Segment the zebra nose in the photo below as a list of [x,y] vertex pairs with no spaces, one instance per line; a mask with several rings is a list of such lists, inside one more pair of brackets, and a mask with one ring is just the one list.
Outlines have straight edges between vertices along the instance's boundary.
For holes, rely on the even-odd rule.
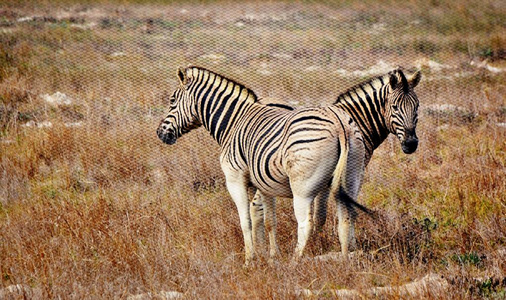
[[160,140],[161,140],[165,143],[171,145],[175,143],[176,141],[176,137],[174,132],[173,131],[161,132],[163,131],[158,131],[157,134]]
[[401,146],[404,153],[409,154],[410,154],[416,151],[418,144],[418,139],[415,137],[410,137],[404,141]]
[[175,130],[170,129],[168,124],[162,122],[159,126],[157,130],[157,137],[165,143],[171,145],[175,143],[176,141],[176,135],[174,131]]

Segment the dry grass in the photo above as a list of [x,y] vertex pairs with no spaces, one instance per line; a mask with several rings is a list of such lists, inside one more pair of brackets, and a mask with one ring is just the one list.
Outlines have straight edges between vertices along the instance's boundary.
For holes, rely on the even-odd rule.
[[[501,1],[433,1],[430,5],[420,1],[386,3],[347,1],[341,3],[251,2],[238,4],[226,1],[187,4],[175,2],[168,6],[156,4],[78,3],[64,0],[53,3],[23,1],[4,4],[0,13],[0,288],[21,283],[38,290],[44,298],[125,298],[134,294],[175,290],[184,293],[187,298],[296,298],[296,288],[327,291],[343,288],[364,290],[374,286],[401,285],[434,271],[450,281],[448,290],[427,293],[424,298],[504,298],[506,226],[506,103],[506,73],[476,67],[485,58],[491,67],[504,68],[505,45],[504,6]],[[357,233],[359,249],[375,255],[353,259],[350,263],[305,261],[295,266],[289,262],[295,243],[296,228],[290,199],[280,199],[278,206],[281,257],[278,263],[269,267],[262,258],[251,269],[243,269],[243,242],[236,210],[228,195],[218,161],[218,147],[203,129],[191,133],[172,147],[164,146],[154,132],[167,107],[167,93],[176,85],[176,66],[198,63],[248,84],[261,96],[279,97],[303,106],[330,103],[341,90],[370,76],[366,73],[381,60],[387,65],[413,67],[424,61],[442,63],[441,69],[422,63],[423,79],[417,91],[422,105],[419,125],[420,149],[413,155],[405,156],[393,138],[380,147],[369,165],[360,201],[379,213],[376,219],[360,216]],[[322,233],[312,239],[307,258],[339,249],[335,228],[336,220],[331,215]],[[73,100],[69,105],[54,105],[45,101],[42,95],[63,92]],[[433,104],[452,104],[464,109],[458,112],[433,113],[429,109]],[[331,292],[319,296],[334,298]]]

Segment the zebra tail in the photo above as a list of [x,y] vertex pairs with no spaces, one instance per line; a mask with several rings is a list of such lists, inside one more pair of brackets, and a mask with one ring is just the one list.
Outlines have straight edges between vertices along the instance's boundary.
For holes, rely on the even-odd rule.
[[350,149],[350,145],[347,139],[341,137],[340,142],[340,148],[341,150],[336,168],[334,171],[331,186],[331,194],[338,195],[340,201],[344,202],[348,206],[353,206],[364,212],[369,216],[376,218],[375,212],[371,210],[359,203],[354,199],[348,195],[348,193],[344,190],[342,186],[343,180],[343,176],[346,176],[347,163]]
[[341,188],[339,190],[339,199],[344,202],[347,206],[351,206],[351,205],[357,208],[368,215],[374,219],[377,217],[376,212],[364,206],[353,199]]

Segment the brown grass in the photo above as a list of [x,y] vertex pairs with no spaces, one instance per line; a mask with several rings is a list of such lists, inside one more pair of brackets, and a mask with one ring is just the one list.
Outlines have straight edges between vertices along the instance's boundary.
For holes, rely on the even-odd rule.
[[[184,293],[186,298],[296,298],[296,288],[327,291],[343,288],[363,290],[376,286],[401,285],[432,272],[443,275],[450,283],[448,290],[425,294],[425,298],[505,297],[506,191],[505,72],[494,73],[468,64],[486,59],[493,67],[504,68],[505,30],[500,18],[503,5],[496,1],[477,2],[411,1],[410,6],[394,0],[390,5],[374,2],[312,3],[255,1],[241,4],[217,1],[203,4],[136,5],[126,2],[78,4],[62,0],[56,4],[24,2],[6,4],[0,11],[0,290],[12,284],[23,284],[39,291],[44,298],[126,298],[130,295],[174,290]],[[270,267],[261,257],[253,268],[243,269],[243,240],[235,207],[226,191],[218,160],[219,149],[205,130],[195,130],[172,147],[161,144],[154,132],[166,110],[167,94],[176,84],[175,70],[179,65],[196,64],[210,68],[247,84],[263,97],[279,97],[303,106],[330,103],[341,90],[368,77],[351,71],[366,71],[380,61],[411,68],[425,58],[451,67],[439,70],[423,65],[423,78],[417,92],[421,102],[419,128],[420,148],[414,155],[405,156],[394,138],[389,139],[374,153],[359,200],[378,213],[376,218],[360,216],[357,228],[358,249],[370,254],[347,262],[320,262],[309,259],[295,265],[290,262],[297,232],[290,199],[278,200],[280,261]],[[336,218],[331,214],[322,234],[313,237],[306,254],[307,258],[338,250]],[[468,114],[436,114],[427,112],[432,104],[451,104],[464,108]],[[50,105],[41,95],[64,92],[74,101],[69,105]],[[37,16],[30,21],[18,22],[19,17]],[[48,121],[53,127],[37,128]],[[330,291],[319,296],[334,298]],[[75,26],[92,24],[90,28]]]

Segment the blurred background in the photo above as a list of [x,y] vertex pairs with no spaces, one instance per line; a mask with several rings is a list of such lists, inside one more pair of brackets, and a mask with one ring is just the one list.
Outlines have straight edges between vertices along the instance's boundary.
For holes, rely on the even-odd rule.
[[[469,1],[229,1],[22,1],[0,2],[0,298],[9,286],[21,284],[28,296],[47,298],[125,298],[136,295],[164,297],[162,291],[176,291],[189,298],[294,298],[301,287],[316,290],[344,288],[355,289],[404,284],[429,273],[441,274],[451,282],[448,288],[425,293],[423,297],[501,297],[505,296],[506,246],[506,3],[497,0]],[[288,264],[296,242],[296,225],[290,198],[278,200],[280,264],[269,267],[261,256],[255,269],[243,270],[243,242],[236,210],[224,186],[217,145],[203,129],[193,131],[170,148],[157,139],[156,128],[168,110],[168,98],[177,85],[178,66],[200,65],[247,85],[260,97],[275,97],[297,107],[330,104],[349,87],[402,66],[409,70],[421,69],[423,78],[416,90],[420,103],[418,128],[419,148],[413,155],[404,155],[393,135],[377,149],[368,167],[359,202],[379,213],[378,219],[360,215],[357,226],[358,249],[371,254],[344,264],[338,261],[316,262],[309,259],[298,266]],[[305,255],[309,258],[340,250],[332,204],[325,230],[312,239]]]

